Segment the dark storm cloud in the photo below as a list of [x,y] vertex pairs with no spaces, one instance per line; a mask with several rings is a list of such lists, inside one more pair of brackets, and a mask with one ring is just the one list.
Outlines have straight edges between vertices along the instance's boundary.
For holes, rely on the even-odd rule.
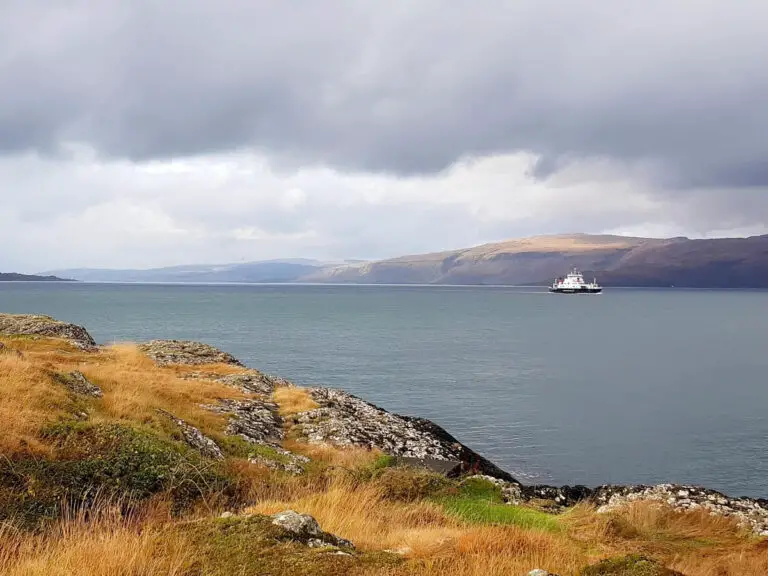
[[630,2],[529,0],[507,1],[396,0],[373,3],[339,0],[321,2],[173,0],[115,0],[54,2],[27,0],[3,0],[0,9],[0,151],[34,149],[48,154],[68,139],[88,143],[103,155],[148,159],[252,148],[288,164],[326,163],[338,168],[411,174],[439,171],[465,155],[480,155],[523,150],[543,156],[534,173],[542,178],[575,160],[594,155],[650,165],[657,180],[676,186],[766,186],[768,150],[768,67],[763,65],[768,45],[763,23],[768,20],[768,4],[760,0],[727,2],[700,0]]

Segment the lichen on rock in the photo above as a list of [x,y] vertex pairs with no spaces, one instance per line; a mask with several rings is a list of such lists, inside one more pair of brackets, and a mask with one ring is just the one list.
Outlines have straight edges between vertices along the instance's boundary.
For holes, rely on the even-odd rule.
[[240,390],[247,393],[252,393],[266,395],[270,394],[279,386],[285,386],[287,381],[276,377],[265,374],[255,370],[249,370],[245,372],[225,375],[209,373],[195,372],[184,375],[183,378],[192,380],[203,379],[214,381]]
[[157,412],[174,422],[181,432],[187,444],[198,451],[201,455],[208,458],[220,460],[225,457],[216,442],[203,434],[200,430],[165,410],[157,408]]
[[276,404],[260,399],[237,400],[233,399],[222,399],[218,404],[202,406],[211,411],[231,416],[225,432],[229,435],[238,436],[249,442],[260,444],[278,445],[284,437],[283,420],[278,413]]
[[196,365],[215,364],[219,363],[240,366],[244,365],[230,354],[212,346],[201,342],[182,340],[153,340],[139,345],[140,350],[161,366],[174,365]]
[[609,512],[635,501],[650,501],[663,503],[677,510],[705,510],[712,514],[732,518],[739,524],[762,536],[768,536],[768,499],[732,498],[714,490],[696,486],[668,484],[660,484],[653,486],[640,485],[630,486],[620,486],[606,485],[595,488],[590,499],[599,505],[598,512]]
[[291,510],[287,510],[273,515],[272,518],[272,523],[280,527],[295,536],[296,540],[306,544],[311,547],[332,546],[350,548],[354,548],[354,544],[350,541],[329,533],[323,531],[315,518],[307,514],[301,514]]
[[60,321],[46,315],[12,314],[0,313],[0,335],[25,335],[58,338],[66,339],[82,350],[92,351],[97,349],[96,343],[84,327],[77,325]]
[[70,390],[77,394],[99,398],[103,396],[102,390],[96,385],[92,383],[79,371],[73,371],[66,374],[58,373],[54,375],[55,380],[62,384]]

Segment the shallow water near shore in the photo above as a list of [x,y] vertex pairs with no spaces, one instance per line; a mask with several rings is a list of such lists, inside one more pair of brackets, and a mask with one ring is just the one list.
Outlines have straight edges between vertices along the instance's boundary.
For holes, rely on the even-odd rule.
[[768,291],[738,291],[609,289],[599,296],[561,296],[535,288],[360,286],[130,285],[46,283],[0,283],[0,311],[50,314],[59,319],[85,325],[99,343],[174,338],[206,341],[234,354],[250,366],[294,380],[297,384],[339,387],[392,411],[431,418],[465,443],[527,483],[576,484],[677,482],[703,485],[736,496],[768,497]]

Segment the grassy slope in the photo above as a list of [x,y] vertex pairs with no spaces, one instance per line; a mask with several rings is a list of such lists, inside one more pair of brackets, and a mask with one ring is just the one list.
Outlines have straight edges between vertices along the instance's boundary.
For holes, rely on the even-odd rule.
[[[689,576],[754,576],[768,574],[767,542],[744,534],[727,521],[699,513],[684,514],[640,504],[617,513],[599,515],[583,505],[557,516],[533,508],[503,505],[497,488],[476,479],[459,483],[422,472],[392,467],[390,459],[366,450],[306,445],[289,432],[286,447],[313,458],[306,474],[295,477],[246,462],[247,446],[224,436],[225,418],[199,407],[220,398],[242,398],[247,395],[212,381],[180,379],[181,374],[202,368],[157,367],[131,346],[114,346],[98,354],[87,354],[57,340],[3,337],[0,366],[0,573],[12,576],[45,574],[64,575],[373,574],[483,574],[524,574],[538,566],[566,576],[600,560],[638,554],[655,558]],[[357,553],[344,557],[289,541],[262,515],[290,508],[315,515],[323,529],[356,542]],[[169,410],[217,440],[228,454],[224,462],[207,461],[188,448],[157,408]],[[53,374],[78,369],[104,390],[103,399],[76,397],[58,383]],[[315,407],[303,389],[282,388],[273,396],[284,415]],[[628,566],[629,560],[616,561],[590,574],[613,574],[611,566]],[[210,365],[204,370],[227,374],[238,368]],[[231,519],[218,518],[224,508],[241,512]]]

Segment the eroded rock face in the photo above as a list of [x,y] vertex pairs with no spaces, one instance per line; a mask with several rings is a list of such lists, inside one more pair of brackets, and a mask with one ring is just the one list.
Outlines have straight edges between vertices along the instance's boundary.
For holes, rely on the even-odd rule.
[[459,461],[464,472],[471,470],[511,482],[518,483],[512,476],[459,442],[441,427],[426,419],[402,416],[388,412],[341,390],[325,388],[315,388],[310,390],[311,397],[321,406],[316,409],[296,415],[293,422],[310,443],[328,443],[338,446],[360,446],[376,448],[392,456]]
[[273,523],[294,535],[298,541],[305,543],[310,547],[329,546],[327,545],[350,548],[354,547],[353,543],[332,534],[323,531],[317,521],[312,516],[305,514],[300,514],[292,510],[288,510],[272,515]]
[[615,486],[607,485],[595,488],[590,499],[600,506],[597,511],[604,512],[614,510],[634,501],[650,501],[661,502],[679,510],[691,510],[704,509],[716,515],[732,518],[758,535],[768,536],[768,500],[747,498],[731,498],[717,491],[695,486],[667,484],[653,486]]
[[221,363],[239,366],[244,365],[233,356],[210,345],[199,342],[179,340],[153,340],[139,345],[139,349],[159,365],[163,366],[176,364],[181,365],[192,365],[215,364]]
[[12,314],[0,314],[0,334],[9,335],[34,335],[46,337],[61,338],[68,340],[83,350],[91,351],[96,350],[96,343],[84,327],[69,323],[59,321],[51,317],[42,315]]
[[219,446],[211,439],[203,434],[200,430],[169,412],[162,409],[157,409],[157,412],[172,420],[180,430],[188,445],[199,451],[202,456],[214,459],[221,460],[224,456]]
[[103,394],[102,390],[96,385],[92,383],[79,371],[73,371],[67,374],[56,374],[55,379],[73,392],[77,394],[89,396],[97,398],[101,398]]

